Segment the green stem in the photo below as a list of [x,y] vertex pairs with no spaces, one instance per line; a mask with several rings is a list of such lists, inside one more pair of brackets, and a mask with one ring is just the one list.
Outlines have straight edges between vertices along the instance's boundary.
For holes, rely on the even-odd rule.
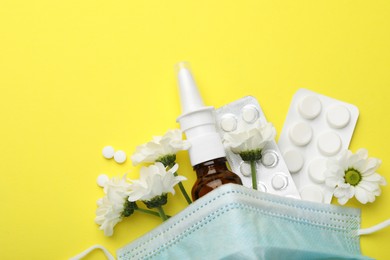
[[[183,182],[179,182],[178,184],[180,189],[188,204],[191,204],[192,202],[192,201],[186,191],[182,183]],[[178,176],[178,173],[176,172],[175,171],[174,176]]]
[[145,209],[137,208],[136,210],[140,212],[141,212],[153,215],[159,217],[160,217],[159,213],[154,211]]
[[257,181],[256,166],[256,162],[255,160],[251,160],[250,163],[251,169],[252,181],[252,185],[253,189],[257,190]]
[[168,218],[163,209],[162,206],[158,206],[157,208],[159,213],[159,216],[163,219],[161,220],[166,221]]

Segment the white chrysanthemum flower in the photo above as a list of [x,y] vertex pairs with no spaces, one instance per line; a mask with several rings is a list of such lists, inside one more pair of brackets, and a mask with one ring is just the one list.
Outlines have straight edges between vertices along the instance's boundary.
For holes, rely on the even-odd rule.
[[386,181],[385,178],[375,172],[379,167],[381,163],[381,160],[374,158],[368,158],[368,153],[366,149],[359,149],[354,155],[350,150],[343,152],[339,159],[330,159],[327,164],[327,169],[325,172],[325,178],[326,185],[332,188],[335,188],[334,195],[338,200],[339,204],[343,205],[350,199],[355,196],[358,201],[364,204],[375,201],[375,197],[380,195],[381,193],[380,185],[386,185]]
[[190,148],[190,143],[186,140],[182,140],[182,131],[178,129],[173,130],[169,130],[164,136],[157,136],[153,137],[153,140],[145,144],[136,147],[136,151],[131,157],[134,166],[144,162],[149,163],[153,163],[163,158],[163,157],[176,155],[176,153],[182,150],[186,150]]
[[223,140],[225,148],[229,149],[233,152],[240,155],[244,153],[257,151],[259,153],[269,141],[271,141],[275,138],[276,132],[275,128],[273,127],[272,123],[268,123],[264,124],[256,124],[253,126],[247,126],[243,125],[233,132],[227,133],[224,136],[224,140]]
[[125,205],[130,192],[130,184],[126,180],[126,175],[121,178],[115,177],[107,181],[104,185],[104,191],[107,195],[97,201],[98,208],[96,211],[96,215],[95,222],[99,225],[101,230],[104,230],[104,234],[107,236],[111,236],[113,233],[113,229],[115,225],[121,221],[124,216],[123,213],[125,209]]
[[175,194],[174,186],[181,181],[186,180],[186,177],[182,176],[174,176],[174,174],[178,168],[178,164],[175,164],[172,168],[167,171],[164,165],[160,162],[156,162],[156,163],[147,167],[142,167],[140,171],[140,178],[133,181],[130,188],[131,190],[128,200],[131,201],[135,201],[140,200],[145,202],[150,201],[155,198],[165,195],[169,192]]

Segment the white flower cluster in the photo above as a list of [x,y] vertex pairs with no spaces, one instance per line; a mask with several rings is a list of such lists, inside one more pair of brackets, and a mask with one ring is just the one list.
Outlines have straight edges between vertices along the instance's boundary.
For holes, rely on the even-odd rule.
[[143,163],[153,163],[163,157],[170,155],[174,155],[178,152],[182,150],[186,150],[190,148],[190,143],[186,140],[182,140],[182,131],[178,129],[168,131],[164,136],[157,136],[153,137],[153,140],[145,144],[136,147],[136,151],[131,158],[134,166]]
[[98,208],[96,212],[95,222],[99,225],[101,230],[104,230],[105,235],[110,236],[113,234],[113,228],[126,216],[132,214],[135,209],[139,209],[134,202],[141,201],[147,205],[152,200],[155,206],[157,199],[157,206],[163,205],[166,201],[159,202],[159,198],[165,196],[169,193],[175,194],[174,186],[186,179],[184,176],[179,176],[175,174],[178,168],[178,164],[174,164],[169,170],[160,162],[154,162],[162,157],[176,155],[177,151],[188,149],[190,144],[186,141],[182,140],[182,132],[179,130],[172,130],[160,137],[155,137],[152,141],[138,147],[132,158],[134,165],[144,162],[149,162],[155,164],[140,169],[140,177],[137,181],[128,179],[124,175],[122,179],[115,177],[106,181],[105,180],[103,185],[105,196],[97,201]]
[[178,168],[177,164],[169,170],[167,171],[162,163],[158,162],[148,167],[142,167],[140,171],[140,179],[132,181],[131,188],[128,199],[130,201],[148,201],[156,197],[160,196],[164,194],[169,193],[175,194],[175,191],[173,187],[181,181],[186,180],[185,176],[174,176],[174,174]]
[[268,123],[262,124],[259,123],[252,126],[241,126],[236,130],[232,132],[224,134],[224,143],[225,147],[229,149],[233,152],[237,154],[244,152],[257,151],[261,151],[267,143],[275,138],[276,132],[275,128],[273,127],[272,123]]
[[101,230],[104,230],[104,234],[107,236],[111,236],[113,233],[113,229],[116,224],[122,220],[125,203],[129,195],[130,191],[130,184],[126,180],[126,175],[121,178],[115,177],[107,181],[104,185],[104,191],[106,195],[102,198],[97,201],[98,208],[96,211],[96,215],[95,222],[99,225]]
[[343,152],[339,159],[329,159],[327,165],[327,169],[325,173],[326,179],[325,178],[326,185],[332,188],[335,188],[334,195],[338,200],[339,204],[343,205],[350,199],[355,196],[358,201],[364,204],[368,202],[374,202],[376,197],[380,195],[381,193],[380,185],[386,185],[386,181],[385,178],[375,172],[379,167],[381,163],[381,160],[374,158],[368,158],[368,153],[366,149],[359,149],[354,155],[350,150]]

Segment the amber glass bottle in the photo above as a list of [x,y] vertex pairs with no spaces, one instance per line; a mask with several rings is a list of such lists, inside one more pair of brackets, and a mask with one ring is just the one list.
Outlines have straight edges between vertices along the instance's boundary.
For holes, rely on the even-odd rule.
[[222,157],[204,162],[194,166],[194,171],[195,169],[197,175],[197,179],[192,189],[192,195],[193,201],[203,196],[209,192],[224,184],[232,183],[237,184],[242,184],[240,177],[228,169],[226,163],[226,158]]

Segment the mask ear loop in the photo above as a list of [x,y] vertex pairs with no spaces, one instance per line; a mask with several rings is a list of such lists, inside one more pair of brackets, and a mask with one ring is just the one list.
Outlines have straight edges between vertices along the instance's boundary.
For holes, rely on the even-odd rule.
[[104,253],[108,260],[115,260],[115,259],[111,253],[104,247],[100,245],[94,245],[89,248],[81,253],[69,259],[70,260],[79,260],[83,258],[87,255],[94,250],[99,249],[101,249]]
[[390,219],[389,219],[369,228],[361,229],[358,230],[358,234],[359,236],[362,235],[372,234],[373,233],[383,229],[389,226],[390,226]]

